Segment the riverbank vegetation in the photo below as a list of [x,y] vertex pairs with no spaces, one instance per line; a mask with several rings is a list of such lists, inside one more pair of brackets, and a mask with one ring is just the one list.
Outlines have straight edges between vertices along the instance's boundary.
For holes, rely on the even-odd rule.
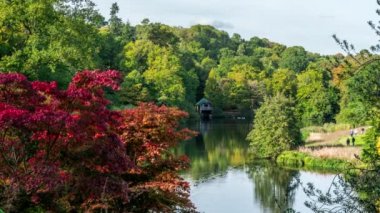
[[275,158],[283,151],[296,148],[302,144],[300,129],[297,124],[294,107],[294,102],[281,95],[277,95],[272,98],[267,98],[261,107],[257,110],[253,126],[253,130],[248,134],[247,138],[250,142],[250,149],[252,156],[260,158]]
[[307,153],[299,151],[285,151],[276,158],[276,162],[280,165],[287,167],[300,168],[304,168],[310,170],[316,169],[314,170],[324,169],[338,172],[343,171],[351,166],[351,165],[347,159],[341,159],[337,156],[316,155],[313,153]]
[[[331,118],[336,122],[350,124],[352,129],[369,123],[372,127],[368,129],[365,135],[360,135],[357,140],[362,149],[342,147],[342,143],[347,140],[347,144],[353,144],[352,140],[358,136],[355,132],[345,132],[339,140],[334,140],[335,144],[325,143],[315,140],[313,144],[307,147],[281,153],[277,159],[278,163],[284,165],[303,166],[309,168],[323,168],[336,169],[344,173],[344,179],[332,184],[336,188],[333,193],[321,194],[314,186],[310,186],[307,191],[309,196],[318,198],[313,202],[307,205],[315,211],[319,211],[321,206],[326,211],[337,209],[343,212],[378,212],[380,208],[380,195],[375,177],[380,174],[379,162],[380,156],[378,139],[380,130],[379,123],[379,82],[377,78],[380,69],[379,59],[376,53],[380,49],[378,44],[373,45],[370,50],[363,50],[357,55],[355,48],[346,41],[333,36],[336,41],[348,55],[346,63],[332,69],[330,73],[332,78],[326,78],[322,72],[315,72],[311,70],[304,71],[297,75],[297,91],[295,96],[297,104],[298,122],[302,127],[321,125]],[[303,128],[302,135],[304,140],[312,136],[314,127]],[[368,22],[370,26],[379,36],[378,26],[372,22]],[[321,127],[318,131],[331,132],[330,128]],[[272,134],[267,137],[276,141],[277,135]],[[339,205],[343,202],[351,205]],[[326,87],[326,83],[333,87]],[[322,147],[327,145],[335,147]]]
[[[317,126],[307,127],[302,129],[303,135],[306,131],[308,137],[304,139],[305,143],[304,146],[298,148],[292,151],[288,151],[284,152],[277,158],[277,162],[281,164],[281,165],[303,167],[309,169],[327,168],[327,169],[340,171],[348,167],[348,165],[357,165],[362,164],[359,159],[363,148],[365,135],[363,132],[353,135],[355,139],[355,144],[352,144],[352,138],[349,134],[350,132],[349,125],[343,124],[339,124],[335,125],[331,124],[327,124],[319,127]],[[313,158],[313,161],[305,160],[305,158]],[[347,144],[347,139],[350,139],[350,144]],[[369,127],[365,127],[366,131],[369,131]],[[341,163],[336,163],[337,159]],[[356,129],[362,129],[362,127]]]
[[[0,1],[0,137],[0,207],[12,211],[21,211],[35,205],[46,211],[71,211],[103,209],[130,211],[173,211],[178,209],[194,210],[188,198],[188,185],[176,172],[187,167],[187,161],[175,158],[168,150],[181,140],[194,134],[178,128],[177,122],[186,115],[183,110],[195,117],[194,103],[205,96],[213,103],[214,115],[235,111],[255,117],[253,130],[248,136],[252,152],[262,157],[279,157],[278,161],[306,165],[327,165],[339,168],[344,166],[344,156],[333,158],[325,154],[333,149],[302,149],[298,152],[282,152],[289,149],[296,149],[302,144],[300,128],[335,123],[353,126],[368,125],[374,126],[362,140],[363,150],[360,160],[366,164],[366,170],[357,172],[350,180],[355,189],[364,193],[370,210],[379,209],[380,196],[377,179],[379,175],[380,95],[378,44],[367,50],[357,52],[345,41],[336,40],[348,54],[324,55],[309,52],[300,46],[289,47],[264,38],[253,37],[246,39],[237,34],[231,35],[210,25],[195,25],[187,28],[170,26],[160,23],[153,23],[146,19],[134,26],[118,17],[119,9],[116,3],[112,5],[108,21],[101,15],[90,0],[64,0],[30,1]],[[340,129],[339,125],[321,127],[321,131],[332,131]],[[312,130],[305,128],[302,136],[306,139]],[[371,27],[379,34],[377,26],[370,22]],[[150,102],[155,104],[139,104],[142,102]],[[95,69],[111,71],[100,72]]]

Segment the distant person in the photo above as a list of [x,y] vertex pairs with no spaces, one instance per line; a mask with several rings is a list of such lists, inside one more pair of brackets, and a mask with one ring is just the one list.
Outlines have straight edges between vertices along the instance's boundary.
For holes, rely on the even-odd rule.
[[350,136],[353,137],[354,131],[353,129],[350,129]]
[[351,145],[350,144],[350,138],[347,138],[346,143],[347,146]]
[[364,134],[365,130],[364,128],[361,128],[361,134]]
[[352,146],[355,146],[355,139],[356,138],[352,137]]

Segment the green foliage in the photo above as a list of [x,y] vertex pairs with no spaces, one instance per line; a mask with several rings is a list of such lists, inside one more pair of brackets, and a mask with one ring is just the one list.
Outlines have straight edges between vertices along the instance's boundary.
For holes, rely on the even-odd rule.
[[295,97],[297,90],[297,78],[295,72],[291,70],[287,69],[279,69],[274,72],[271,81],[271,85],[272,93],[274,94],[281,93],[285,95],[287,97]]
[[336,118],[337,122],[342,123],[348,123],[352,125],[363,125],[369,123],[369,119],[371,115],[371,113],[368,107],[363,104],[362,102],[353,100],[352,102],[346,103],[341,103],[344,104],[344,105],[339,113]]
[[192,109],[191,104],[195,102],[196,89],[198,88],[198,77],[194,70],[185,70],[182,63],[183,62],[178,55],[177,50],[170,47],[161,47],[148,40],[136,40],[138,41],[128,43],[125,48],[125,60],[124,64],[126,70],[130,71],[125,78],[125,83],[123,84],[120,98],[123,104],[135,104],[140,101],[153,101],[170,106],[178,106],[189,111]]
[[380,135],[379,131],[375,128],[372,128],[368,129],[363,139],[364,141],[364,145],[362,155],[362,159],[367,163],[372,164],[372,166],[376,166],[376,162],[379,162],[380,160],[380,156],[378,150],[378,138]]
[[28,76],[29,78],[43,80],[58,80],[62,85],[66,85],[73,74],[80,69],[86,69],[98,67],[99,58],[97,56],[97,27],[102,18],[93,8],[94,5],[87,2],[77,1],[52,0],[42,1],[27,1],[18,0],[14,1],[0,1],[0,71],[17,70]]
[[264,94],[264,89],[262,83],[259,82],[257,76],[258,70],[248,64],[237,64],[232,66],[230,70],[225,73],[219,73],[225,71],[220,67],[212,70],[209,75],[209,78],[206,84],[205,92],[205,96],[214,103],[213,105],[219,108],[224,109],[238,109],[243,110],[256,109],[260,104],[263,98]]
[[333,116],[334,118],[338,98],[334,92],[333,88],[324,86],[323,74],[315,70],[308,70],[296,76],[298,80],[297,101],[297,113],[300,120],[303,126],[320,125],[333,121]]
[[228,47],[231,45],[229,37],[227,33],[223,31],[218,30],[212,26],[206,25],[194,25],[187,30],[183,34],[183,38],[188,41],[194,41],[200,44],[200,47],[204,49],[205,51],[206,56],[209,56],[210,58],[217,59],[219,52],[220,49]]
[[[358,200],[362,206],[366,209],[366,212],[374,212],[379,210],[379,206],[380,194],[379,185],[380,183],[378,178],[380,174],[379,164],[380,165],[379,138],[380,132],[378,126],[368,129],[363,139],[364,143],[362,152],[361,159],[366,165],[365,169],[354,170],[354,172],[346,172],[347,180],[352,187],[358,192],[360,196]],[[379,118],[379,113],[374,117]]]
[[295,116],[294,103],[292,100],[287,98],[282,95],[277,95],[272,98],[267,98],[261,107],[257,110],[253,126],[254,126],[253,130],[248,134],[247,139],[250,143],[251,152],[254,156],[266,158],[276,158],[282,151],[293,149],[302,144],[300,130],[297,124],[297,121]]
[[149,21],[145,22],[144,22],[140,25],[136,26],[136,39],[141,40],[148,40],[161,47],[165,47],[172,46],[176,45],[179,41],[179,39],[174,33],[172,28],[166,25],[159,23],[149,23]]
[[309,132],[324,133],[330,133],[342,130],[348,130],[353,127],[349,124],[343,123],[326,123],[320,126],[310,126],[302,128],[301,131]]
[[342,121],[348,122],[355,125],[364,124],[368,123],[371,119],[373,114],[373,109],[380,107],[379,103],[380,97],[380,82],[378,81],[378,77],[380,74],[380,63],[376,62],[378,63],[373,63],[363,68],[353,76],[344,82],[345,87],[343,91],[343,96],[341,100],[341,106],[342,110],[337,118]]
[[[225,110],[233,110],[238,109],[241,111],[249,111],[259,107],[265,94],[265,88],[262,82],[260,82],[261,77],[260,76],[262,65],[257,57],[243,56],[236,56],[225,53],[220,60],[218,67],[212,69],[209,74],[204,93],[207,98],[212,101],[214,106],[217,108]],[[230,50],[224,49],[222,50],[226,52],[230,52]]]
[[307,54],[307,53],[303,47],[295,46],[296,47],[291,47],[286,49],[281,55],[281,59],[279,64],[281,68],[285,68],[290,69],[298,73],[304,70],[307,66],[309,62],[309,58]]
[[344,160],[338,159],[323,159],[315,157],[313,157],[307,154],[301,152],[295,151],[286,151],[282,153],[277,157],[276,162],[280,165],[284,166],[301,168],[312,169],[320,169],[327,170],[342,171],[348,168],[351,164]]
[[380,83],[378,77],[380,74],[380,62],[376,63],[372,63],[361,70],[348,80],[347,84],[348,90],[355,99],[371,106],[375,106],[379,107],[380,93]]
[[[255,112],[261,105],[265,96],[272,96],[257,112],[254,129],[247,138],[251,141],[251,149],[262,157],[272,157],[277,155],[283,150],[294,148],[301,143],[297,119],[303,126],[318,125],[337,121],[355,125],[371,123],[377,130],[379,121],[380,85],[378,78],[380,74],[379,63],[370,63],[360,68],[359,72],[354,72],[358,65],[346,68],[345,60],[353,62],[351,58],[342,55],[330,56],[321,56],[308,52],[302,47],[286,47],[268,40],[255,37],[245,40],[239,34],[234,34],[230,37],[228,33],[207,25],[196,25],[189,28],[173,27],[159,23],[152,23],[147,19],[135,27],[118,17],[119,8],[116,3],[112,4],[108,22],[94,8],[94,4],[89,0],[53,0],[35,1],[15,0],[13,1],[0,1],[0,72],[18,70],[26,75],[29,79],[46,81],[55,80],[64,88],[77,70],[97,68],[123,70],[123,81],[121,92],[106,91],[108,97],[113,101],[114,107],[122,109],[147,101],[170,106],[177,106],[191,113],[195,102],[205,96],[213,102],[214,114],[222,114],[222,110],[234,110]],[[378,160],[377,133],[369,132],[364,150],[363,159],[377,169]],[[283,96],[296,99],[296,118],[294,118],[294,104]],[[335,127],[321,127],[323,132],[328,130]],[[323,163],[315,160],[310,160],[311,164]],[[307,137],[308,131],[303,131],[303,137]],[[362,51],[360,55],[364,53],[371,56],[367,51]]]
[[206,87],[206,83],[208,79],[209,74],[212,69],[217,67],[217,61],[214,60],[208,57],[207,57],[203,59],[202,60],[201,62],[197,64],[197,75],[199,79],[199,86],[197,89],[196,100],[199,100],[205,96],[204,92]]
[[99,29],[99,56],[101,60],[101,67],[104,69],[114,69],[123,70],[123,65],[122,63],[123,59],[123,50],[124,46],[135,38],[135,28],[128,23],[123,23],[121,19],[117,16],[119,9],[117,3],[113,3],[111,8],[110,17],[108,21],[108,25],[103,27]]
[[228,33],[207,25],[196,25],[189,28],[173,27],[159,23],[151,23],[147,18],[135,27],[119,18],[119,7],[115,2],[110,9],[110,17],[107,21],[95,10],[93,2],[82,0],[63,0],[29,1],[0,1],[0,71],[11,70],[19,70],[31,79],[58,81],[60,86],[65,87],[70,78],[77,70],[94,68],[107,69],[117,69],[123,71],[125,82],[120,93],[107,92],[114,105],[122,108],[126,105],[135,105],[141,101],[151,101],[172,106],[177,106],[191,112],[196,101],[206,96],[212,101],[216,111],[229,110],[238,110],[242,112],[250,112],[260,106],[264,96],[273,93],[281,92],[293,97],[295,79],[293,73],[281,71],[275,72],[281,64],[285,67],[296,64],[305,65],[304,60],[316,60],[317,56],[306,52],[303,48],[297,47],[287,48],[280,44],[256,37],[246,40],[236,33],[230,37]]

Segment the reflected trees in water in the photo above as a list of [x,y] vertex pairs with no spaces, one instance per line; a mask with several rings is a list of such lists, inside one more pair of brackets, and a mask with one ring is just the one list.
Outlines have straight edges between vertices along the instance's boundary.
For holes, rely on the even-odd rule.
[[198,136],[181,144],[175,151],[179,154],[186,154],[191,160],[191,168],[189,173],[194,180],[200,180],[209,178],[216,175],[225,175],[229,167],[236,167],[243,166],[246,162],[248,142],[245,141],[246,134],[249,130],[249,122],[239,123],[237,124],[231,120],[226,122],[204,123],[200,123],[192,128],[200,132]]
[[254,199],[260,202],[263,208],[263,211],[273,212],[277,213],[284,212],[292,212],[291,208],[294,204],[296,191],[299,185],[299,179],[300,175],[299,171],[293,170],[289,170],[282,168],[277,167],[274,163],[267,161],[265,162],[260,162],[260,164],[253,164],[249,165],[247,172],[249,176],[252,180],[254,184]]

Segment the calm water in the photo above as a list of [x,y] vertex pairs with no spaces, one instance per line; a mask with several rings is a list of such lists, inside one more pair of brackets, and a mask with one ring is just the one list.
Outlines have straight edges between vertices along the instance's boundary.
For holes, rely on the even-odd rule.
[[193,140],[184,142],[177,150],[178,154],[185,154],[189,156],[192,162],[191,168],[182,175],[191,183],[191,199],[199,212],[214,213],[227,213],[234,212],[238,213],[251,212],[281,212],[286,208],[290,207],[300,212],[312,212],[303,204],[307,199],[301,187],[295,179],[298,179],[305,184],[312,181],[322,191],[327,190],[335,175],[295,170],[291,170],[280,168],[269,162],[261,162],[249,163],[247,156],[248,143],[244,140],[250,129],[250,123],[242,120],[231,121],[214,121],[207,123],[199,123],[190,127],[202,133]]

